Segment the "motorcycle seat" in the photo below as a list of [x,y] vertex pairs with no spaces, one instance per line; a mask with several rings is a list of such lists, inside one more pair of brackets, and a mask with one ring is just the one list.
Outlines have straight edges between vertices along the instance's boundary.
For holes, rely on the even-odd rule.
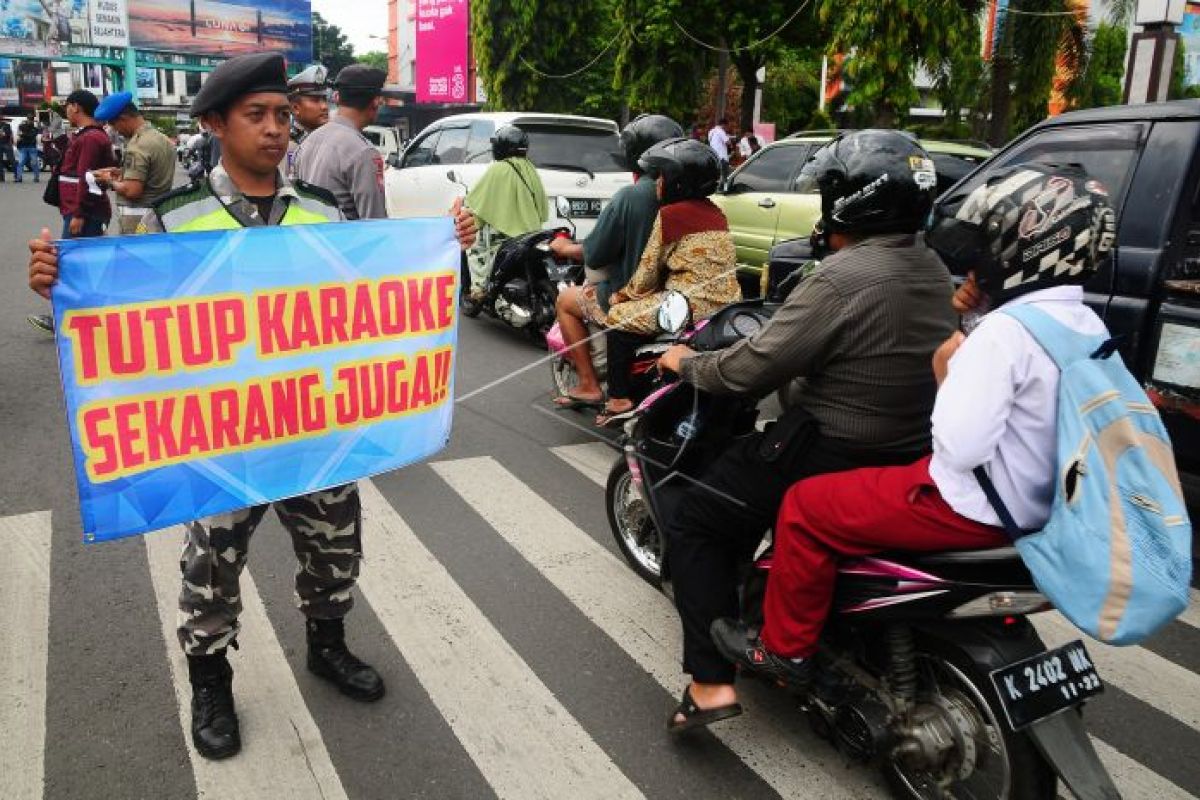
[[919,553],[905,552],[902,557],[904,562],[915,564],[938,565],[965,564],[996,564],[1016,561],[1020,561],[1020,554],[1014,546],[1010,545],[994,548],[984,549]]

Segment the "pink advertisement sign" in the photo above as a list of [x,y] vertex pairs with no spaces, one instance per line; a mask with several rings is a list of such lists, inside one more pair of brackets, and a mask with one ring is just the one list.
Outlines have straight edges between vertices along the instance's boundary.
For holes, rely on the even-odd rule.
[[417,103],[468,103],[468,0],[417,0],[416,64],[415,73]]

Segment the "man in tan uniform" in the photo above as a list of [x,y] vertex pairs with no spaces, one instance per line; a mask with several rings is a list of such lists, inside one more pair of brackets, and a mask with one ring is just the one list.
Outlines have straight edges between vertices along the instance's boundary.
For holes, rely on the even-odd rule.
[[108,124],[127,140],[121,167],[98,171],[94,174],[101,185],[112,189],[117,197],[117,212],[121,235],[133,234],[138,223],[152,205],[171,191],[175,173],[175,148],[167,137],[152,126],[140,113],[130,92],[121,92],[107,97],[98,106],[95,118],[99,122]]

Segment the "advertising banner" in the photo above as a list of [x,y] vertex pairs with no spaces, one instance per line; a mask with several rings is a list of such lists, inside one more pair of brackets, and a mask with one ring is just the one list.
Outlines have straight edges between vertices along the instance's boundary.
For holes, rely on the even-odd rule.
[[129,43],[128,14],[125,0],[90,0],[89,7],[90,43],[98,46],[127,47]]
[[51,57],[61,55],[69,45],[86,45],[124,47],[129,43],[125,0],[4,0],[0,5],[0,51],[7,54]]
[[214,56],[230,56],[266,50],[282,52],[289,62],[304,63],[312,60],[311,2],[307,0],[219,0],[127,0],[130,35],[133,46],[144,49]]
[[1185,86],[1191,86],[1200,85],[1200,2],[1188,2],[1185,7],[1183,21],[1178,30],[1184,50],[1184,82]]
[[60,280],[53,293],[59,362],[65,394],[85,541],[108,540],[335,486],[425,459],[445,446],[451,427],[459,254],[450,219],[407,219],[290,227],[275,226],[199,233],[74,239],[59,242]]
[[417,103],[465,103],[469,101],[467,84],[468,66],[468,40],[469,10],[467,0],[417,0],[416,64],[415,73]]
[[20,104],[24,106],[36,106],[46,100],[46,83],[45,76],[47,64],[42,61],[17,61],[15,68],[16,79],[19,90]]
[[148,68],[138,67],[136,71],[137,100],[155,99],[159,97],[158,78],[158,70],[153,68]]

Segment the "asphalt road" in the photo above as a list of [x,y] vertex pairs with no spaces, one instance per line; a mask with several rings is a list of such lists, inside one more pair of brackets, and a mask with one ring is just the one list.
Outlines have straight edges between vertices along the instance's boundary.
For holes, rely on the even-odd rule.
[[[213,765],[194,756],[186,739],[188,692],[173,636],[178,530],[98,545],[82,544],[53,340],[28,326],[24,316],[46,308],[25,286],[26,241],[44,223],[57,230],[56,213],[40,201],[40,185],[0,183],[0,449],[6,464],[0,495],[0,799],[95,798],[572,798],[868,798],[885,796],[880,780],[813,736],[801,715],[784,695],[753,682],[743,688],[750,714],[687,741],[669,741],[663,723],[685,681],[678,670],[677,627],[670,605],[625,569],[611,541],[599,484],[616,453],[588,430],[586,417],[550,411],[548,366],[518,372],[544,355],[527,341],[490,320],[462,321],[457,376],[459,397],[499,382],[457,406],[453,440],[432,462],[378,477],[364,488],[367,563],[348,627],[355,651],[382,670],[390,689],[385,700],[365,707],[344,699],[305,672],[302,620],[291,604],[293,556],[279,522],[270,516],[255,536],[244,591],[242,650],[231,655],[246,750],[233,761]],[[1177,622],[1145,648],[1093,649],[1109,690],[1086,710],[1088,725],[1126,797],[1162,800],[1200,795],[1200,615],[1194,606],[1186,620]],[[1048,638],[1071,635],[1047,623]]]

